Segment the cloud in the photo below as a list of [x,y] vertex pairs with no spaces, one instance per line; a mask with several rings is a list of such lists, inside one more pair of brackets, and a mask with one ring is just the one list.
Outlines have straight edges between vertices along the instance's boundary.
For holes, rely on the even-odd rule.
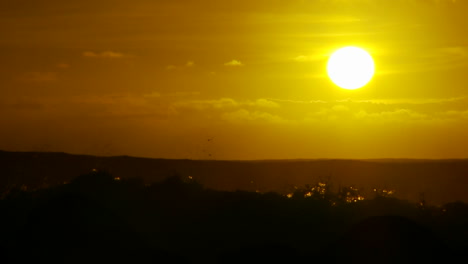
[[180,92],[166,93],[162,94],[158,92],[152,92],[148,94],[144,94],[143,97],[148,98],[157,98],[166,97],[164,98],[173,97],[186,97],[200,95],[200,92],[195,91],[191,92],[184,92],[182,91]]
[[[393,1],[383,0],[331,0],[327,2],[329,2],[333,4],[365,4],[386,5],[390,4],[394,5],[395,4]],[[411,0],[400,0],[399,2],[401,3],[414,5],[417,4],[455,4],[463,2],[463,0]],[[322,2],[326,2],[328,1],[324,1]]]
[[225,65],[223,66],[236,67],[243,66],[245,65],[241,62],[237,60],[232,60],[223,64]]
[[[198,115],[223,120],[250,121],[259,120],[277,122],[303,123],[314,122],[368,122],[377,123],[400,122],[425,122],[455,120],[462,120],[467,114],[463,111],[447,112],[447,108],[461,107],[465,104],[451,104],[464,98],[421,99],[402,104],[408,100],[383,101],[361,100],[303,101],[274,100],[262,98],[255,100],[237,100],[230,98],[221,98],[212,100],[185,100],[173,102],[171,105],[175,112],[182,116]],[[436,107],[427,104],[441,104]]]
[[408,109],[398,109],[393,111],[387,111],[381,112],[369,113],[363,110],[356,113],[355,116],[358,119],[364,119],[376,121],[418,121],[427,120],[431,119],[431,116]]
[[448,98],[416,98],[408,99],[410,98],[394,99],[359,99],[361,100],[351,99],[337,100],[334,102],[349,103],[363,103],[383,105],[420,105],[437,104],[454,103],[466,100],[466,97],[452,97]]
[[209,100],[185,100],[176,102],[172,104],[173,111],[181,117],[189,117],[195,115],[199,118],[205,118],[231,122],[254,121],[282,122],[286,121],[275,113],[281,108],[278,103],[266,99],[248,100],[235,100],[231,98],[219,98],[221,99]]
[[213,118],[226,121],[229,120],[250,120],[279,121],[281,118],[273,114],[266,112],[280,107],[277,103],[264,99],[239,101],[231,98],[224,98],[209,100],[189,100],[189,97],[200,94],[197,92],[180,92],[163,94],[155,91],[144,95],[130,95],[98,96],[82,98],[74,98],[64,105],[70,106],[75,105],[86,105],[88,109],[96,109],[101,115],[131,117],[150,117],[153,115],[157,117],[168,117],[169,115],[173,118],[192,118],[194,114],[198,118]]
[[342,105],[333,105],[335,106],[328,107],[324,107],[319,110],[318,111],[307,114],[305,118],[306,120],[310,120],[321,121],[326,120],[330,121],[339,120],[350,120],[352,117],[352,113],[350,109],[346,106]]
[[182,101],[174,103],[174,107],[177,109],[193,110],[222,109],[231,109],[236,107],[240,105],[239,104],[238,102],[230,98],[220,98],[222,99],[214,100],[202,100]]
[[183,109],[204,110],[210,109],[221,110],[231,110],[237,108],[243,107],[254,108],[263,108],[268,109],[277,108],[281,106],[277,103],[267,99],[258,99],[254,101],[249,100],[243,101],[238,101],[231,98],[220,98],[222,99],[210,100],[200,100],[182,101],[174,103],[174,107]]
[[318,111],[309,113],[305,119],[308,121],[329,121],[350,122],[365,121],[375,123],[400,122],[431,121],[432,120],[441,119],[438,112],[422,112],[406,108],[399,108],[386,110],[372,109],[365,109],[361,108],[353,109],[345,105],[334,105],[330,107],[322,108]]
[[221,118],[227,121],[235,122],[244,121],[263,121],[276,123],[280,123],[285,121],[284,119],[278,116],[269,113],[258,111],[254,111],[252,112],[245,109],[239,109],[239,110],[232,112],[224,113]]
[[336,112],[346,112],[350,110],[347,106],[341,105],[336,105],[332,107],[332,110]]
[[105,51],[98,53],[99,52],[86,51],[81,54],[85,57],[92,58],[104,58],[117,59],[122,58],[129,57],[131,56],[122,53],[111,51]]
[[250,105],[261,107],[268,108],[278,108],[280,105],[277,103],[273,101],[266,99],[258,99],[254,102],[250,103]]
[[274,102],[278,102],[294,104],[325,104],[329,103],[328,101],[320,100],[307,100],[309,101],[293,100],[277,99],[275,98],[268,98],[266,99]]
[[351,98],[336,100],[328,100],[330,101],[322,100],[309,100],[305,101],[299,100],[288,100],[272,98],[266,99],[275,102],[280,102],[294,104],[320,104],[318,105],[329,104],[343,103],[348,104],[365,104],[388,105],[416,105],[439,104],[462,102],[468,99],[467,97],[462,96],[460,97],[436,98],[409,98],[387,99],[349,99]]
[[191,68],[196,66],[195,62],[193,61],[187,61],[184,65],[178,66],[174,65],[170,65],[166,66],[166,70],[173,70],[185,68]]
[[452,110],[444,112],[440,113],[439,112],[438,118],[444,120],[468,120],[468,110],[456,111]]
[[56,72],[29,72],[25,74],[24,74],[21,79],[24,81],[29,82],[36,82],[40,83],[49,82],[54,82],[58,80],[58,73]]
[[252,124],[256,122],[276,124],[313,125],[338,126],[342,124],[357,126],[361,125],[402,124],[435,124],[466,123],[468,119],[468,111],[465,104],[460,104],[457,109],[452,105],[444,105],[440,108],[428,107],[392,105],[352,105],[345,103],[336,103],[324,104],[320,103],[316,105],[280,103],[262,98],[255,100],[237,100],[230,98],[222,98],[210,100],[192,100],[192,96],[199,95],[195,92],[161,93],[155,91],[151,93],[135,95],[127,94],[112,94],[104,96],[72,96],[65,98],[47,97],[7,99],[0,101],[0,108],[21,113],[34,113],[40,115],[91,115],[97,118],[123,118],[159,120],[185,121],[190,120],[225,122]]

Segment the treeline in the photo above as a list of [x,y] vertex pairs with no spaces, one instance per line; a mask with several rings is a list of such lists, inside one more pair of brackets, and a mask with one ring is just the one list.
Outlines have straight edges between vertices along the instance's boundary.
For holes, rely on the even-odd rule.
[[79,263],[92,261],[144,263],[186,263],[293,262],[298,261],[335,263],[344,261],[352,263],[375,263],[377,257],[381,263],[418,263],[467,257],[468,247],[468,205],[461,202],[453,202],[440,207],[426,205],[424,201],[413,203],[392,197],[391,190],[375,190],[375,197],[365,198],[353,187],[340,188],[339,192],[332,192],[326,181],[297,188],[288,195],[244,191],[226,192],[206,189],[193,178],[173,175],[158,183],[146,184],[141,180],[133,178],[122,179],[101,171],[95,171],[58,186],[30,191],[23,187],[11,189],[4,193],[0,202],[1,225],[0,252],[5,263],[22,263],[30,261],[42,261],[68,263]]

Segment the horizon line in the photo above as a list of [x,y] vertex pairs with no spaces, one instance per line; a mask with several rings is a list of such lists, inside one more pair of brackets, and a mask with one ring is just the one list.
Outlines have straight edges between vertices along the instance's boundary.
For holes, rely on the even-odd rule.
[[76,156],[82,156],[104,158],[121,158],[123,157],[141,159],[163,160],[198,161],[227,162],[260,162],[283,161],[468,161],[468,158],[406,158],[408,157],[400,158],[333,158],[278,158],[256,159],[203,159],[181,158],[166,158],[150,157],[125,155],[101,155],[89,154],[75,153],[59,151],[19,151],[1,150],[0,148],[0,152],[13,153],[35,153],[62,154]]

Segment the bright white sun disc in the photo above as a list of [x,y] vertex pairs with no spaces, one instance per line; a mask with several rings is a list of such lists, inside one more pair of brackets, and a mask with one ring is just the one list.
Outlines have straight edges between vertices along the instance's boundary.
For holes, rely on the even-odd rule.
[[375,65],[371,55],[363,49],[355,47],[344,47],[333,53],[330,57],[327,64],[327,73],[333,83],[342,88],[352,90],[360,88],[367,84],[372,78],[375,72]]

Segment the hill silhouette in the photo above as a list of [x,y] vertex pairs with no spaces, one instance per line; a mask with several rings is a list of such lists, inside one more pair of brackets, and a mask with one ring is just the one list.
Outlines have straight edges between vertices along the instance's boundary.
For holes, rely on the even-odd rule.
[[[49,262],[56,263],[220,263],[310,262],[341,263],[375,263],[376,259],[381,263],[462,262],[467,259],[468,215],[468,205],[460,202],[446,204],[440,207],[423,205],[380,195],[364,200],[349,200],[352,192],[334,193],[321,183],[299,188],[290,197],[271,192],[265,193],[241,191],[232,192],[207,189],[195,180],[177,175],[170,176],[158,183],[148,184],[135,178],[119,178],[106,172],[96,171],[78,177],[65,184],[37,190],[21,190],[11,191],[0,200],[0,224],[3,228],[0,238],[0,251],[3,263]],[[317,190],[314,186],[325,187]]]
[[276,160],[254,161],[178,160],[140,158],[124,156],[112,157],[103,157],[41,152],[12,152],[0,151],[0,164],[2,172],[0,178],[0,191],[14,187],[35,188],[51,186],[65,182],[95,169],[108,171],[114,176],[124,178],[141,178],[147,183],[157,182],[174,173],[195,178],[208,188],[229,191],[240,190],[265,192],[272,191],[284,194],[292,192],[295,187],[321,180],[330,181],[335,191],[341,186],[355,186],[366,196],[373,195],[374,188],[395,190],[398,198],[418,202],[423,194],[426,201],[438,205],[459,200],[468,203],[468,160],[361,160]]

